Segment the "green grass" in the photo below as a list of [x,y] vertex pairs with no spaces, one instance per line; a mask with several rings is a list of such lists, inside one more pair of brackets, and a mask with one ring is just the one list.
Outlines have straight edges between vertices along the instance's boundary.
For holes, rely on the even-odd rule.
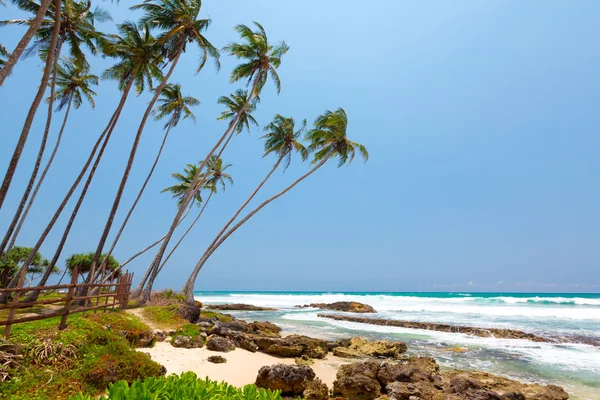
[[203,318],[211,318],[215,317],[219,319],[222,322],[231,322],[232,318],[232,317],[219,313],[210,311],[206,311],[202,310],[200,316]]
[[183,336],[189,336],[193,338],[200,336],[201,332],[200,327],[194,324],[186,324],[176,331],[172,338],[172,342],[176,337]]
[[141,312],[144,318],[152,324],[161,329],[177,329],[186,324],[186,320],[182,318],[176,313],[177,305],[172,305],[170,306],[148,306],[143,308]]
[[[60,317],[14,325],[10,337],[11,342],[19,344],[22,348],[21,353],[24,357],[20,362],[20,366],[11,371],[12,379],[0,384],[0,399],[66,399],[79,392],[94,396],[103,391],[109,383],[124,380],[131,382],[139,378],[161,375],[161,367],[145,354],[134,350],[125,336],[129,334],[139,334],[150,329],[130,314],[118,312],[109,312],[89,315],[82,318],[80,314],[69,316],[67,329],[59,332],[58,327]],[[41,339],[50,339],[54,342],[74,346],[76,359],[70,360],[61,365],[37,365],[31,350]]]

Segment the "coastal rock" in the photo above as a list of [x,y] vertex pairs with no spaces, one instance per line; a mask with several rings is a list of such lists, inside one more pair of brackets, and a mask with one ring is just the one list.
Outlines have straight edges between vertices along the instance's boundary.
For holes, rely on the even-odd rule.
[[273,366],[265,366],[260,369],[255,383],[257,387],[273,390],[280,390],[284,396],[297,396],[302,395],[307,388],[308,384],[315,379],[315,373],[310,367],[293,365],[278,364]]
[[167,336],[166,332],[164,331],[156,331],[155,334],[155,338],[157,342],[163,342],[166,340]]
[[359,317],[344,315],[318,314],[318,317],[336,320],[384,326],[390,326],[417,329],[431,330],[444,332],[459,333],[482,337],[494,337],[499,338],[522,339],[530,340],[536,342],[554,342],[550,338],[546,338],[529,333],[516,330],[493,328],[482,328],[454,325],[424,322],[420,322]]
[[303,396],[304,400],[329,400],[329,390],[326,384],[322,382],[318,377],[308,383],[305,390],[304,389]]
[[347,346],[333,347],[333,355],[344,358],[364,358],[368,357],[381,358],[397,358],[402,353],[407,352],[407,347],[405,343],[397,341],[380,340],[370,341],[361,337],[354,337],[347,342],[339,343]]
[[[449,398],[444,393],[434,388],[430,385],[419,383],[393,382],[386,386],[385,390],[390,399],[399,400],[427,399],[428,400],[444,400]],[[470,400],[476,400],[474,398]]]
[[393,382],[409,382],[413,383],[422,382],[434,383],[441,388],[441,379],[439,375],[439,367],[433,358],[425,357],[413,357],[398,363],[383,363],[378,372],[377,378],[380,383],[384,387]]
[[309,357],[305,355],[302,356],[295,359],[295,363],[298,365],[313,365],[314,363],[314,361]]
[[281,328],[274,324],[269,322],[260,322],[256,321],[247,325],[247,331],[248,333],[260,336],[271,337],[280,337]]
[[281,357],[299,357],[304,355],[311,358],[322,359],[326,356],[328,347],[326,341],[305,336],[299,335],[291,335],[284,338],[258,338],[254,340],[261,352]]
[[231,340],[227,338],[214,335],[210,335],[207,340],[207,349],[212,351],[223,352],[229,352],[235,350],[235,343]]
[[215,363],[215,364],[226,363],[227,361],[224,357],[220,356],[209,356],[207,359],[208,362]]
[[350,400],[373,400],[381,395],[381,387],[377,377],[382,362],[372,360],[352,364],[342,365],[339,369],[336,376],[336,380],[334,381],[332,394]]
[[324,310],[329,310],[345,312],[358,313],[376,313],[376,310],[372,306],[365,304],[357,302],[335,302],[333,303],[312,303],[307,305],[297,306],[295,307],[300,308],[318,308]]
[[246,304],[222,304],[218,305],[206,305],[205,308],[210,310],[231,311],[273,311],[277,309],[272,308],[262,307]]
[[199,348],[203,347],[203,338],[200,336],[193,337],[191,336],[175,336],[171,342],[172,346],[182,348]]

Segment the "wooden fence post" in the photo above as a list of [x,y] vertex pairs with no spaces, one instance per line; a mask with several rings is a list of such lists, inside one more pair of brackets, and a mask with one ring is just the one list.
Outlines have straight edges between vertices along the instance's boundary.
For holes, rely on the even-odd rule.
[[65,305],[63,313],[60,324],[58,330],[62,330],[66,328],[66,323],[70,308],[73,296],[74,295],[78,279],[78,266],[76,266],[72,272],[71,285],[68,290],[68,293],[65,301]]
[[16,311],[16,306],[18,303],[21,292],[20,290],[23,286],[27,271],[26,267],[21,269],[18,282],[16,288],[17,290],[13,292],[12,307],[9,311],[9,315],[7,321],[4,332],[4,338],[8,338],[11,330],[12,322],[14,318]]

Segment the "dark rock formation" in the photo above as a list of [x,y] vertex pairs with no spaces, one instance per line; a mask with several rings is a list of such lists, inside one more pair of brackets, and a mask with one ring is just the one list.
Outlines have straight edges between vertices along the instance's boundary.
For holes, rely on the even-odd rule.
[[223,352],[229,352],[235,350],[235,343],[231,340],[227,338],[215,335],[210,335],[207,340],[207,349],[212,351]]
[[406,328],[421,329],[457,333],[462,333],[475,336],[484,337],[510,338],[521,339],[525,339],[537,342],[551,342],[552,340],[532,334],[516,330],[493,328],[478,328],[474,327],[422,322],[417,322],[371,318],[358,317],[342,315],[319,314],[318,317],[344,321],[362,323],[374,325],[389,326],[393,326]]
[[339,341],[340,346],[333,348],[333,354],[336,356],[346,358],[397,358],[402,353],[407,352],[407,347],[405,343],[397,341],[379,340],[373,341],[369,341],[361,337],[356,337],[348,340]]
[[381,364],[379,361],[366,361],[341,366],[338,371],[333,386],[332,394],[350,400],[370,400],[375,399],[381,395],[381,385],[377,379],[377,375]]
[[314,360],[313,360],[309,357],[305,355],[302,356],[295,359],[295,363],[298,365],[310,365],[314,364]]
[[303,396],[304,400],[329,400],[329,390],[326,384],[324,384],[318,377],[308,383],[305,390],[304,389]]
[[265,366],[260,369],[255,383],[257,387],[273,390],[280,390],[283,396],[297,396],[302,395],[307,388],[308,384],[315,379],[315,373],[309,366],[303,366],[278,364],[273,366]]
[[246,304],[222,304],[220,305],[206,305],[205,308],[210,310],[231,311],[273,311],[277,309],[272,308],[262,307]]
[[321,359],[325,358],[328,350],[327,342],[322,340],[299,335],[291,335],[284,338],[267,338],[263,337],[254,339],[260,351],[280,357],[300,357],[304,355],[311,358]]
[[215,363],[215,364],[226,363],[227,361],[224,357],[220,356],[209,356],[207,359],[208,362]]
[[188,348],[199,348],[203,347],[203,338],[200,336],[193,337],[191,336],[176,336],[171,340],[171,345],[175,347]]
[[274,324],[269,322],[260,322],[256,321],[247,325],[247,332],[253,334],[260,336],[280,337],[281,328]]
[[298,308],[317,308],[325,310],[329,310],[345,312],[358,313],[376,313],[376,310],[372,306],[365,304],[357,302],[336,302],[334,303],[314,303],[306,305],[296,306]]

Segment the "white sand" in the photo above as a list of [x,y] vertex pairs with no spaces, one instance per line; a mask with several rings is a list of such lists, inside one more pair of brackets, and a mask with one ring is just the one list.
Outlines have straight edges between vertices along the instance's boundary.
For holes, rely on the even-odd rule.
[[[295,364],[294,358],[278,358],[260,352],[252,353],[242,349],[236,349],[231,352],[225,353],[209,351],[205,348],[186,349],[173,347],[169,342],[159,342],[152,348],[138,350],[149,354],[153,360],[165,366],[168,374],[174,373],[178,374],[188,371],[194,372],[201,378],[208,377],[213,380],[227,382],[238,387],[254,383],[259,369],[264,366],[278,364]],[[319,378],[331,388],[339,366],[348,362],[329,354],[325,360],[316,360],[311,367]],[[208,356],[219,355],[227,359],[227,363],[221,364],[214,364],[207,361]]]

